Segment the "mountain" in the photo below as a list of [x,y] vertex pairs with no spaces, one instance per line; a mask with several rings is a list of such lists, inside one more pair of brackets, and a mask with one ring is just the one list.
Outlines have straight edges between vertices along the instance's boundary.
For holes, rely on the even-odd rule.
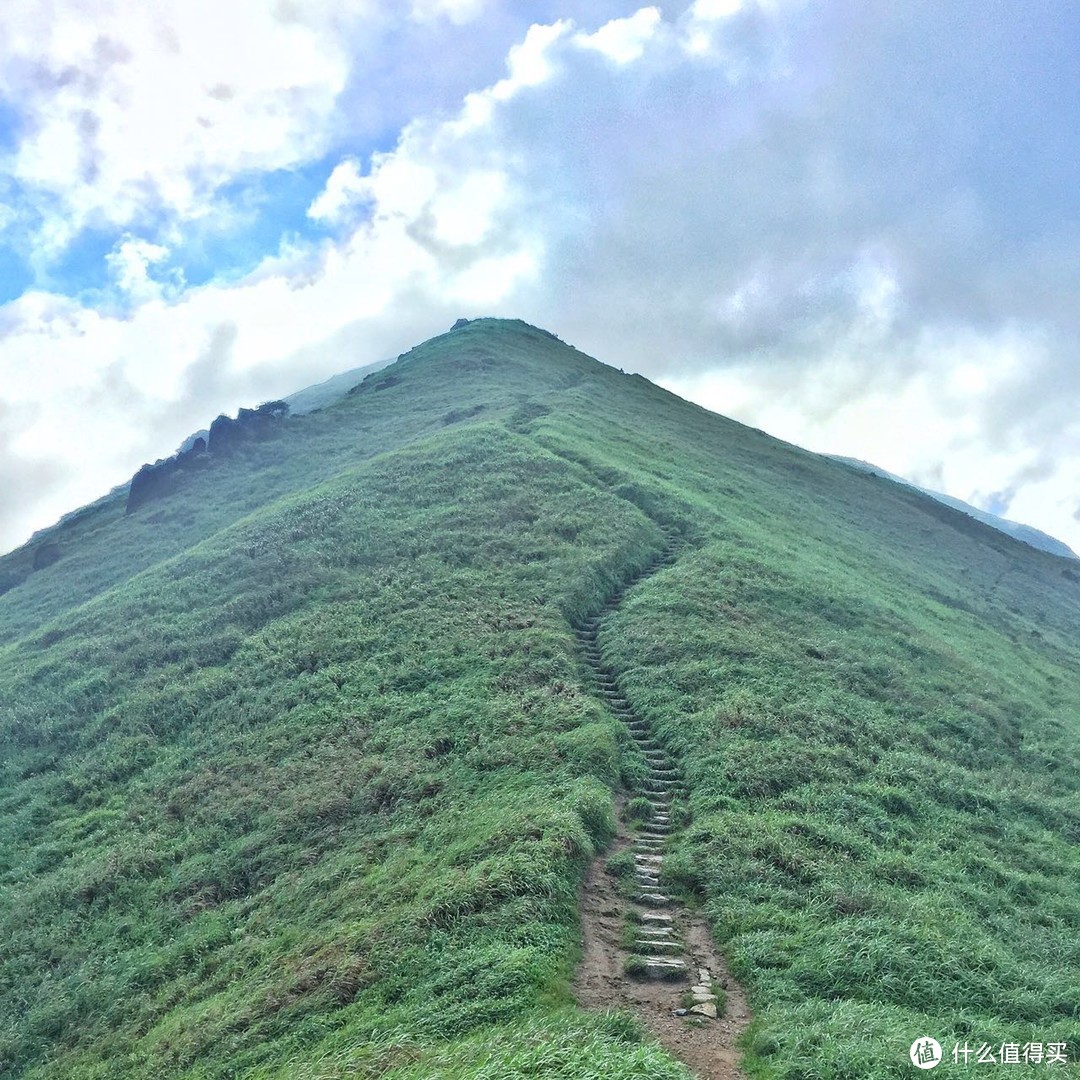
[[1033,527],[1009,520],[980,509],[952,496],[916,485],[905,479],[875,465],[856,459],[829,454],[832,459],[864,472],[882,477],[896,483],[906,486],[1007,534],[1020,541],[1038,549],[1070,559],[1077,559],[1077,555],[1066,544]]
[[[972,1046],[1080,1044],[1080,752],[1080,574],[1070,564],[915,492],[782,443],[589,358],[546,332],[517,321],[477,319],[418,346],[313,413],[247,409],[132,502],[124,491],[89,506],[0,561],[0,1076],[56,1080],[101,1078],[536,1077],[676,1078],[736,1075],[729,1060],[697,1053],[726,1023],[674,1010],[705,997],[735,1025],[744,991],[754,1018],[742,1041],[746,1071],[757,1077],[907,1078],[911,1045]],[[696,963],[653,985],[644,931]],[[608,949],[598,994],[575,964]],[[716,988],[690,989],[710,949]],[[652,929],[640,907],[650,896],[671,927]],[[1047,1066],[1017,1064],[1010,1075],[1042,1075]]]

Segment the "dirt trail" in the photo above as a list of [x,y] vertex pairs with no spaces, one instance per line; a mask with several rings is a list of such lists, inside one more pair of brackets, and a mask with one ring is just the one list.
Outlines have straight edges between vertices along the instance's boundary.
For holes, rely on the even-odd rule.
[[[621,694],[615,675],[604,665],[597,641],[599,623],[619,605],[624,590],[675,559],[679,541],[672,532],[659,560],[612,596],[599,614],[585,621],[576,631],[583,653],[595,675],[600,695],[627,727],[651,767],[640,794],[649,800],[653,816],[632,834],[621,821],[613,848],[592,863],[582,890],[583,957],[575,976],[574,995],[583,1008],[622,1008],[637,1015],[660,1042],[701,1080],[744,1080],[736,1041],[751,1020],[745,994],[729,973],[722,957],[716,950],[704,920],[664,893],[661,883],[663,856],[671,828],[671,799],[682,783],[667,753]],[[608,859],[628,850],[634,855],[632,885],[621,893],[617,881],[604,869]],[[634,968],[634,975],[627,974],[627,962]]]

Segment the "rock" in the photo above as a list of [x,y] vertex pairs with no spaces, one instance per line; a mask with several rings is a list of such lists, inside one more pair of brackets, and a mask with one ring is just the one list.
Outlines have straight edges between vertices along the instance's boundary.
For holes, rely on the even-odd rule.
[[698,972],[698,978],[700,984],[711,985],[712,979],[710,971],[706,968],[700,968]]
[[678,1017],[687,1016],[688,1010],[684,1008],[677,1008],[673,1010],[673,1014]]
[[691,986],[691,992],[696,996],[700,996],[710,998],[712,997],[712,991],[710,985],[701,984]]
[[690,1013],[705,1016],[713,1019],[717,1018],[717,1008],[715,1002],[705,1002],[694,1005],[689,1011]]

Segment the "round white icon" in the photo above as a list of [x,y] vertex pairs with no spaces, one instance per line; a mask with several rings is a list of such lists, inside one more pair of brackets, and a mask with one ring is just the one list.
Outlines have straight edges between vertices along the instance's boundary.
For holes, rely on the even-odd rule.
[[911,1044],[910,1057],[914,1066],[923,1070],[933,1069],[942,1061],[942,1050],[940,1044],[934,1039],[930,1037],[921,1037]]

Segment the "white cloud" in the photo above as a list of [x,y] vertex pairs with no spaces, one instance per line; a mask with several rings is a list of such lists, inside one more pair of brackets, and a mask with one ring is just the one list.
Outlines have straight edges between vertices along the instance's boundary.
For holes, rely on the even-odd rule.
[[19,103],[27,130],[10,162],[10,172],[34,197],[59,199],[50,221],[49,244],[59,248],[87,222],[107,221],[124,227],[149,213],[166,212],[189,218],[202,215],[216,187],[244,170],[271,170],[319,155],[331,135],[326,122],[348,77],[348,57],[338,30],[340,20],[356,17],[368,6],[355,0],[334,5],[335,19],[319,13],[322,5],[235,0],[224,5],[206,0],[129,4],[106,0],[89,6],[76,0],[58,0],[44,9],[36,0],[8,0],[0,14],[0,95]]
[[611,20],[591,34],[578,32],[574,37],[574,42],[582,48],[595,50],[617,64],[626,64],[640,59],[650,41],[662,27],[661,11],[655,6],[641,9],[632,16],[626,18]]
[[163,286],[161,282],[150,278],[149,266],[162,262],[170,254],[167,247],[141,239],[126,237],[106,257],[106,262],[119,287],[131,301],[138,302],[159,299],[163,296]]
[[362,173],[359,161],[350,157],[343,160],[333,169],[323,190],[307,209],[307,215],[314,220],[332,223],[340,221],[351,207],[367,198],[369,193],[369,185]]

